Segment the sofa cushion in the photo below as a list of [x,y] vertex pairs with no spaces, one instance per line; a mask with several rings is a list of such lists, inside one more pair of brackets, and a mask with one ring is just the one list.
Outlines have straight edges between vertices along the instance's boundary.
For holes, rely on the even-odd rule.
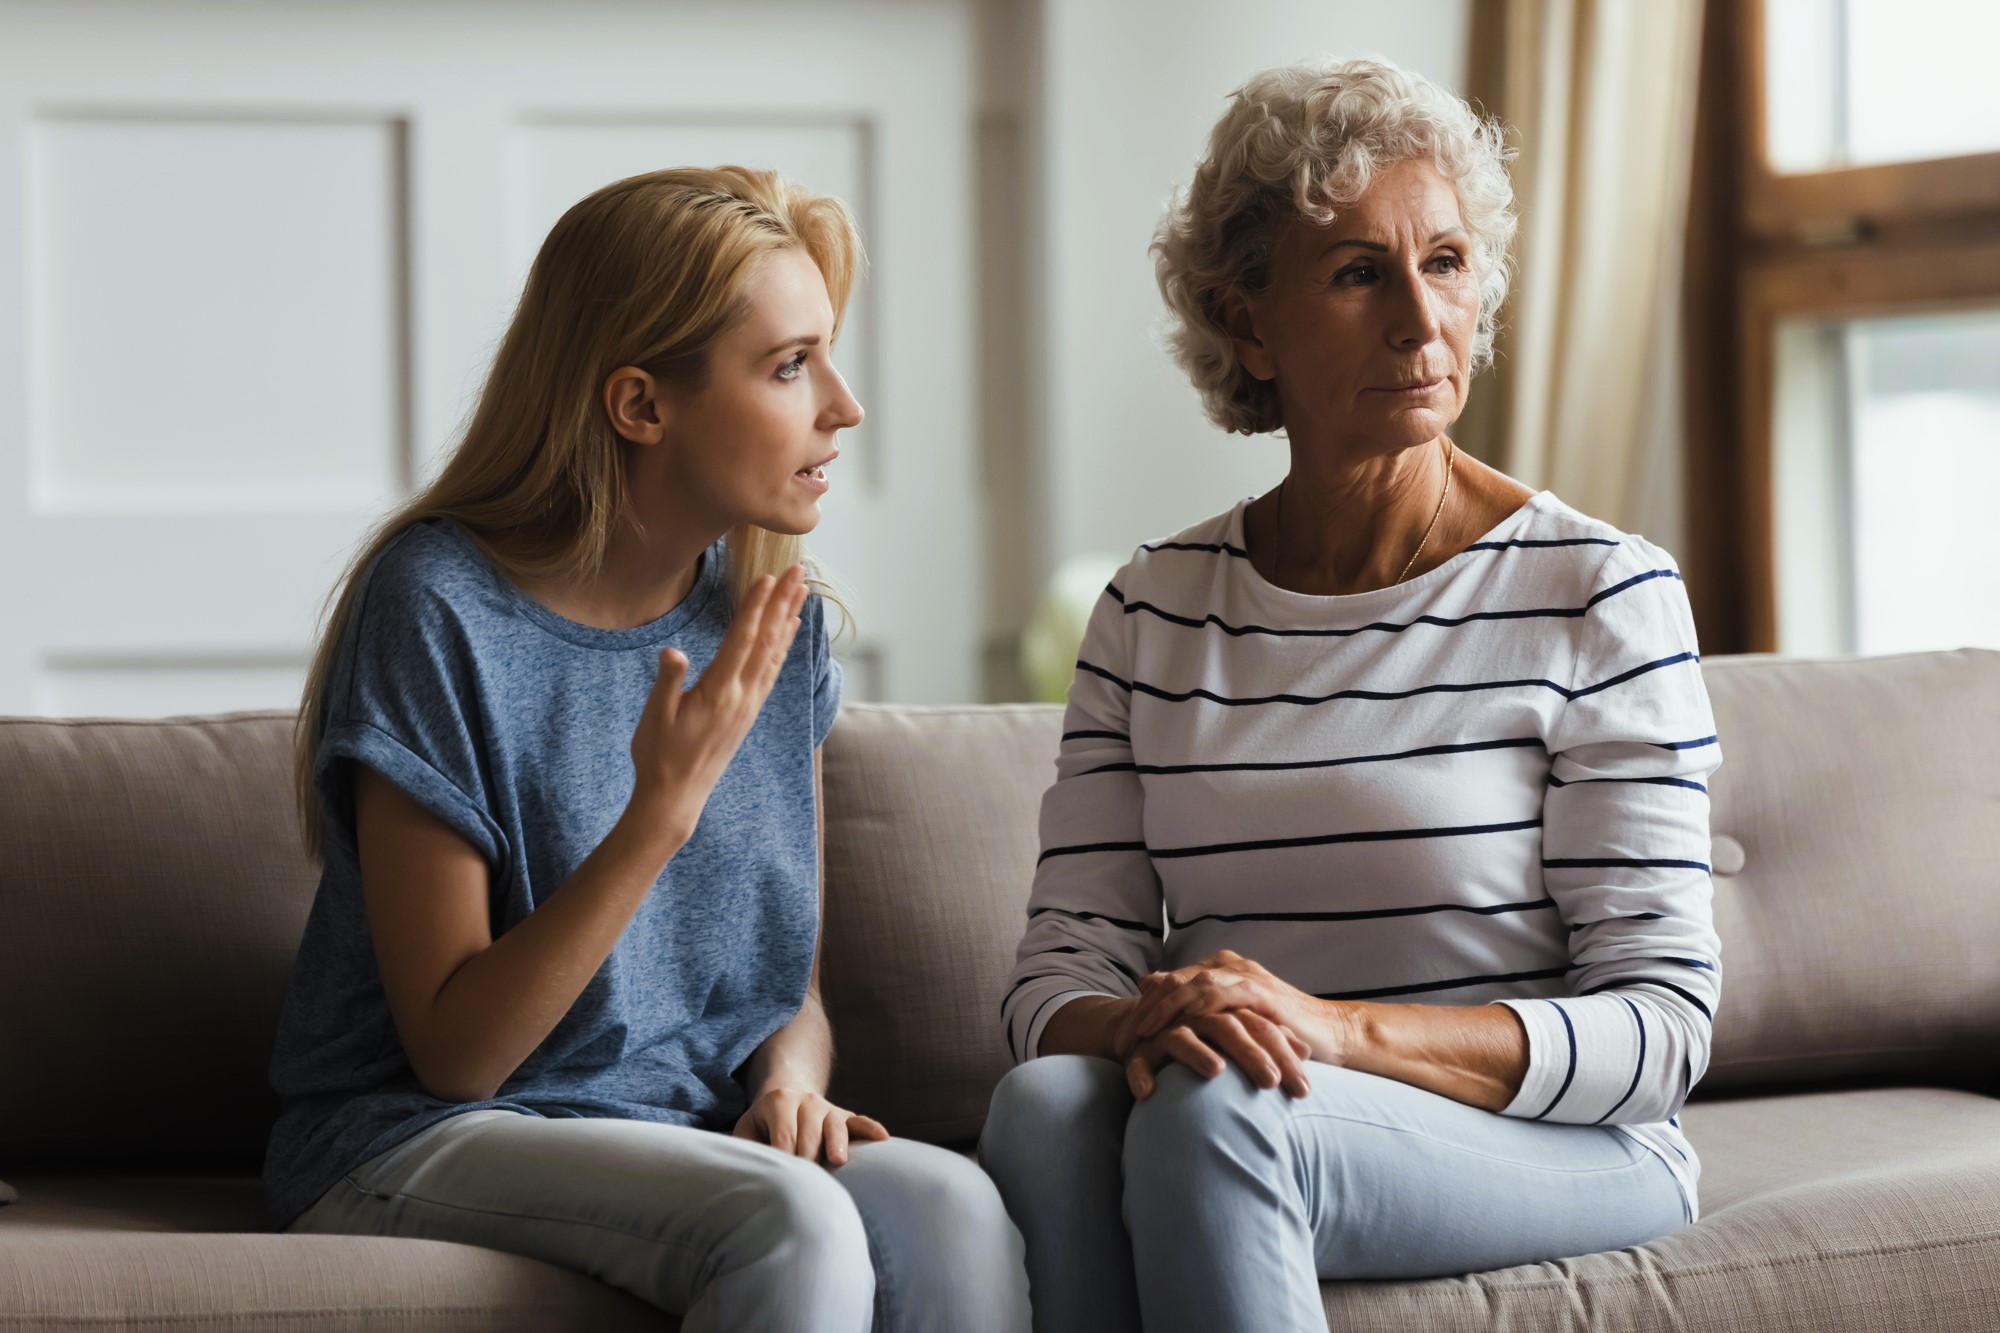
[[1010,1065],[996,1009],[1021,935],[1037,848],[1039,796],[1053,780],[1062,709],[1051,706],[922,708],[851,705],[844,708],[824,750],[827,864],[822,983],[836,1038],[835,1100],[883,1120],[896,1133],[942,1143],[977,1135],[992,1088]]
[[0,1212],[0,1329],[110,1330],[181,1333],[193,1328],[281,1328],[307,1333],[394,1330],[576,1330],[672,1329],[678,1322],[586,1276],[527,1258],[443,1242],[378,1237],[248,1234],[263,1228],[260,1186],[254,1178],[83,1177],[24,1177],[23,1201]]
[[1879,1333],[1886,1329],[2000,1329],[2000,1101],[1961,1091],[1906,1088],[1711,1101],[1687,1107],[1682,1120],[1703,1161],[1704,1218],[1696,1225],[1641,1247],[1454,1278],[1409,1282],[1328,1282],[1321,1287],[1330,1327],[1348,1333],[1530,1333],[1666,1333],[1693,1328],[1715,1333]]
[[1725,757],[1713,781],[1714,901],[1725,975],[1710,1067],[1699,1093],[1862,1076],[1993,1086],[2000,1070],[2000,776],[2000,652],[1968,651],[1832,661],[1734,658],[1703,664]]
[[213,1162],[256,1167],[276,1108],[264,1077],[276,1016],[317,879],[300,848],[290,793],[290,713],[271,713],[152,721],[0,720],[0,1014],[0,1163],[12,1170],[67,1161]]

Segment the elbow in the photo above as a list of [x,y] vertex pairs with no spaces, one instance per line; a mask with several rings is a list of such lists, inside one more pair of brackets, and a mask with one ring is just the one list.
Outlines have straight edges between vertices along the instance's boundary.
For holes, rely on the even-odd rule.
[[431,1097],[454,1105],[492,1100],[503,1080],[482,1079],[474,1071],[453,1069],[432,1064],[419,1064],[413,1061],[411,1067],[422,1090]]
[[431,1097],[454,1105],[492,1100],[506,1080],[507,1074],[479,1068],[476,1061],[462,1057],[453,1059],[447,1053],[405,1041],[405,1050],[413,1074],[422,1090]]

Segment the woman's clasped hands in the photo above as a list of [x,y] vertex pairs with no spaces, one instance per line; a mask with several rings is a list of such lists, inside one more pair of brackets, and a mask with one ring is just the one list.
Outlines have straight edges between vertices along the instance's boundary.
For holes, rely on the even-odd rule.
[[1309,1059],[1338,1064],[1343,1043],[1340,1008],[1289,985],[1255,961],[1225,949],[1193,965],[1141,977],[1139,993],[1114,1031],[1113,1050],[1123,1063],[1131,1093],[1143,1101],[1154,1089],[1157,1071],[1175,1060],[1207,1078],[1216,1077],[1233,1061],[1258,1088],[1279,1088],[1292,1097],[1304,1097],[1310,1087],[1304,1065]]

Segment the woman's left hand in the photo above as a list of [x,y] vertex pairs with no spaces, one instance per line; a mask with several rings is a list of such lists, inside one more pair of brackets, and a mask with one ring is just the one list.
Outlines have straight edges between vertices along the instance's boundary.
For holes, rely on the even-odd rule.
[[1196,964],[1168,972],[1153,972],[1140,979],[1139,997],[1114,1036],[1115,1049],[1125,1053],[1169,1027],[1202,1016],[1243,1009],[1254,1012],[1297,1033],[1311,1047],[1311,1060],[1338,1065],[1345,1050],[1343,1011],[1336,1003],[1318,999],[1284,982],[1255,961],[1225,949]]
[[848,1160],[850,1139],[885,1140],[891,1136],[884,1126],[870,1117],[854,1114],[831,1103],[823,1094],[781,1087],[765,1087],[733,1128],[733,1136],[765,1143],[783,1152],[817,1162],[823,1156],[828,1166],[838,1167]]

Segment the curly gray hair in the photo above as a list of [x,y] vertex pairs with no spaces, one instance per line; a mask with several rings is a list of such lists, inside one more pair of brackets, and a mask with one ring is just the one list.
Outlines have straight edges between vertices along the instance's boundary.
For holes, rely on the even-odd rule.
[[1157,281],[1178,325],[1168,334],[1169,349],[1194,382],[1209,417],[1227,432],[1254,434],[1279,430],[1284,423],[1274,383],[1254,378],[1238,365],[1230,336],[1221,322],[1222,300],[1232,287],[1251,294],[1266,289],[1276,237],[1293,217],[1323,226],[1364,194],[1377,173],[1405,160],[1426,155],[1455,190],[1474,244],[1470,264],[1479,281],[1481,303],[1470,369],[1475,373],[1490,361],[1497,320],[1510,280],[1510,247],[1517,226],[1503,128],[1479,117],[1463,99],[1384,60],[1310,61],[1260,72],[1234,92],[1187,190],[1175,196],[1151,243]]

